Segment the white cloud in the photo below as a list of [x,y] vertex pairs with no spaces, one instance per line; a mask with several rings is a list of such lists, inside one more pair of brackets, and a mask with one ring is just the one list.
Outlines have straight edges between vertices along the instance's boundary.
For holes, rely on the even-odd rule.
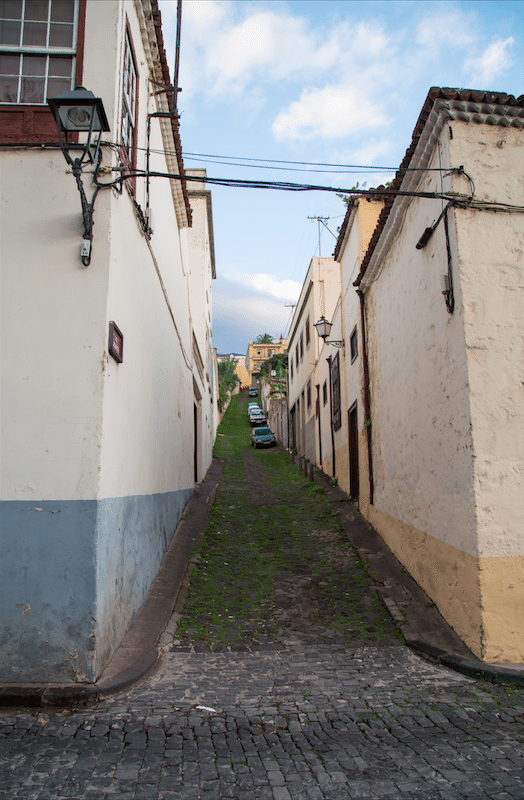
[[431,54],[443,47],[454,47],[463,48],[469,46],[475,41],[476,37],[472,30],[473,18],[471,14],[457,10],[452,10],[446,13],[440,11],[436,14],[427,16],[417,25],[415,41],[423,47],[426,54]]
[[221,352],[234,351],[245,352],[249,341],[254,339],[258,334],[267,332],[275,338],[285,334],[290,320],[291,309],[285,307],[283,302],[250,294],[241,295],[232,295],[226,286],[220,289],[214,289],[213,300],[213,339],[217,344]]
[[515,42],[512,36],[504,40],[499,39],[489,45],[481,56],[469,58],[465,63],[464,68],[469,75],[471,82],[477,85],[477,88],[488,89],[493,89],[491,82],[511,66],[511,62],[508,50]]
[[[310,79],[331,69],[343,69],[348,62],[348,49],[352,48],[358,56],[376,54],[386,46],[387,40],[380,30],[361,23],[353,31],[345,21],[328,30],[316,28],[304,17],[293,14],[281,9],[261,8],[259,4],[219,2],[215,0],[192,0],[184,5],[183,20],[184,37],[182,45],[181,78],[184,89],[184,99],[197,90],[215,99],[227,96],[238,98],[251,92],[253,84],[272,84],[283,81]],[[171,22],[173,1],[160,0],[161,9]],[[165,45],[169,51],[169,40]]]
[[[302,288],[302,284],[296,281],[288,279],[284,280],[275,275],[267,273],[258,273],[252,274],[244,273],[240,273],[226,267],[221,267],[221,278],[229,282],[242,286],[247,290],[255,290],[261,294],[265,295],[269,298],[277,298],[283,301],[296,301]],[[234,292],[239,292],[236,287]]]
[[302,286],[299,282],[291,280],[282,280],[272,274],[260,273],[252,276],[248,276],[249,281],[256,290],[262,293],[273,296],[280,299],[294,301],[298,299]]
[[307,139],[319,136],[327,138],[343,137],[361,130],[372,129],[384,124],[387,120],[376,103],[366,97],[352,85],[329,85],[322,89],[312,88],[303,90],[300,100],[292,102],[286,111],[280,112],[273,123],[273,132],[277,140],[288,139],[292,140]]

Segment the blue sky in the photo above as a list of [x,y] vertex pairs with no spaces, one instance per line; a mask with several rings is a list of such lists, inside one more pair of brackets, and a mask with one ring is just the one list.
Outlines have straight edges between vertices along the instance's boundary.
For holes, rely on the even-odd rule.
[[[521,0],[426,2],[415,0],[223,0],[183,0],[179,108],[181,115],[181,134],[185,167],[205,167],[209,177],[287,181],[345,188],[366,184],[368,188],[390,179],[391,171],[269,163],[263,168],[248,166],[260,160],[397,168],[410,142],[411,134],[430,86],[447,86],[502,91],[518,96],[524,93],[524,4]],[[213,286],[213,339],[219,353],[246,351],[249,340],[266,331],[276,337],[287,332],[292,308],[285,307],[297,299],[310,259],[319,253],[318,224],[307,217],[330,217],[327,226],[335,233],[343,218],[344,206],[335,194],[318,191],[303,193],[236,188],[212,187],[217,276]],[[176,0],[160,0],[165,44],[171,69],[174,62]],[[332,255],[335,239],[324,227],[320,243],[321,255]]]

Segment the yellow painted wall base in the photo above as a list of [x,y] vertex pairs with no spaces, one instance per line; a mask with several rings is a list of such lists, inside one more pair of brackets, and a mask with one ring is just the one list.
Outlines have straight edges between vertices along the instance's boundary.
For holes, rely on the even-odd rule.
[[484,631],[484,660],[499,663],[524,662],[524,557],[483,558],[479,559],[480,569],[480,582],[482,615]]
[[408,525],[364,503],[360,510],[412,576],[436,604],[441,614],[478,658],[491,663],[524,663],[524,557],[502,558],[475,558]]

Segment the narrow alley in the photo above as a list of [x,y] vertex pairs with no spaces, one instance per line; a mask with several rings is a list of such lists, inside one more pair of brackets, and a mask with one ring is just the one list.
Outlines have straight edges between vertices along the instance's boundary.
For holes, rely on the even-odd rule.
[[524,691],[479,681],[423,659],[406,646],[401,632],[380,599],[375,582],[339,523],[339,512],[328,502],[324,489],[307,478],[280,448],[257,450],[250,446],[251,429],[246,415],[247,395],[234,397],[219,430],[215,453],[224,463],[223,476],[202,541],[197,543],[190,563],[192,568],[163,639],[163,656],[147,678],[126,693],[104,699],[95,707],[72,709],[0,709],[0,797],[28,800],[106,800],[123,797],[138,800],[332,800],[393,798],[517,800],[524,797]]

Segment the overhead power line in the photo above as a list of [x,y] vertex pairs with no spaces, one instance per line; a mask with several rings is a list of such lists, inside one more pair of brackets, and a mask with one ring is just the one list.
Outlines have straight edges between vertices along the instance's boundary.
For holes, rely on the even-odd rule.
[[460,207],[481,210],[495,210],[519,213],[524,213],[524,206],[515,205],[486,200],[476,200],[473,196],[451,192],[449,193],[414,191],[405,191],[397,189],[375,188],[368,190],[298,183],[234,179],[235,178],[217,178],[176,174],[174,173],[136,171],[124,174],[105,186],[115,186],[130,178],[141,177],[159,177],[190,182],[204,182],[210,184],[238,188],[248,188],[296,192],[317,191],[345,194],[359,196],[384,197],[400,196],[433,199],[442,199]]
[[[292,161],[235,156],[226,156],[211,154],[190,153],[184,150],[183,157],[187,160],[250,168],[267,169],[301,172],[310,172],[344,174],[362,174],[363,172],[372,174],[382,172],[399,172],[399,167],[346,164],[338,164],[319,162]],[[441,168],[403,168],[403,172],[424,171],[432,171],[441,172]],[[175,154],[161,149],[150,149],[150,153],[163,154]],[[331,169],[317,169],[319,167],[328,167]],[[146,148],[136,148],[140,150],[146,150]],[[306,169],[313,166],[315,169]]]

